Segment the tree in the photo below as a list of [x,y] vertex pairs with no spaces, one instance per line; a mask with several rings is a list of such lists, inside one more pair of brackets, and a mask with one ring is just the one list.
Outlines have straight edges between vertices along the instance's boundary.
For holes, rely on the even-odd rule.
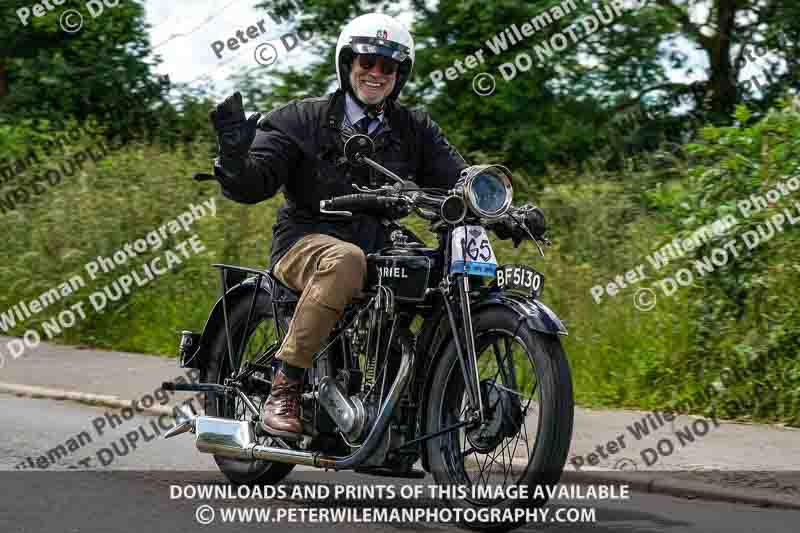
[[[637,141],[638,149],[651,149],[665,136],[677,141],[693,125],[680,115],[708,110],[708,118],[725,122],[736,104],[746,99],[753,108],[767,107],[788,87],[796,87],[798,59],[795,36],[800,5],[786,0],[611,0],[602,3],[577,0],[540,0],[520,4],[513,0],[441,0],[433,7],[425,0],[411,0],[414,24],[410,27],[418,46],[415,73],[400,99],[411,105],[425,105],[465,156],[502,161],[530,173],[542,173],[546,162],[569,163],[588,159],[597,148],[609,144],[603,126],[632,104],[643,104],[657,120],[645,122],[647,142]],[[355,16],[370,11],[398,12],[396,5],[369,1],[355,4],[341,0],[309,0],[297,16],[297,27],[315,32],[320,61],[305,70],[267,73],[272,84],[248,76],[241,80],[266,107],[311,94],[334,83],[333,50],[340,29]],[[738,83],[750,49],[757,44],[768,49],[778,60],[769,65],[766,79],[758,81],[767,88],[759,94],[758,86]],[[429,73],[450,67],[482,48],[486,64],[447,83],[434,83]],[[509,34],[536,18],[545,22],[531,35],[499,49],[495,37]],[[473,76],[483,70],[498,79],[493,95],[480,98],[472,89]],[[701,55],[709,62],[707,79],[693,85]],[[516,75],[507,82],[500,76],[502,64],[516,64]],[[258,5],[275,10],[294,5],[283,1],[269,1]],[[675,46],[679,41],[692,43],[700,56],[688,53]],[[567,48],[548,54],[541,50],[554,49],[563,36],[569,36]],[[688,81],[673,81],[678,70]],[[789,69],[779,75],[781,60]],[[525,54],[533,64],[525,68]],[[593,29],[590,18],[600,22]]]
[[[776,58],[765,72],[768,76],[761,81],[771,86],[762,99],[767,107],[775,101],[775,97],[790,84],[797,88],[796,76],[800,59],[797,55],[797,17],[800,13],[800,5],[790,0],[687,0],[683,3],[676,0],[655,0],[657,5],[666,10],[673,27],[674,34],[687,38],[705,55],[709,65],[707,87],[709,105],[712,118],[723,119],[730,117],[736,105],[746,98],[752,99],[758,87],[749,83],[740,85],[742,71],[747,64],[756,61],[752,51],[768,51]],[[776,75],[782,61],[787,65],[787,71],[782,75]],[[706,9],[706,14],[692,17],[690,13],[697,13]]]
[[[39,119],[49,121],[67,116],[83,119],[92,116],[108,124],[117,124],[120,131],[135,127],[143,127],[152,107],[163,98],[163,87],[151,73],[158,60],[152,56],[145,22],[143,5],[133,2],[122,2],[113,8],[107,8],[95,18],[86,12],[85,3],[78,0],[69,0],[41,17],[30,16],[24,25],[17,16],[18,1],[14,7],[3,6],[0,17],[0,34],[4,35],[0,47],[0,113],[7,118]],[[83,14],[83,28],[74,33],[65,32],[60,25],[60,17],[68,8],[77,10]]]

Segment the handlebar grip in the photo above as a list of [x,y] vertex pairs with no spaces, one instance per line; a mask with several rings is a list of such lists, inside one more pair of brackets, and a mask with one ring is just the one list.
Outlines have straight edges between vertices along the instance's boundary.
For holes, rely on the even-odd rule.
[[509,215],[504,215],[486,224],[486,227],[491,230],[496,232],[501,239],[509,238],[510,235],[518,225]]
[[516,241],[528,240],[531,236],[536,239],[540,238],[546,232],[547,228],[546,222],[541,209],[533,207],[529,209],[524,207],[522,208],[515,208],[508,214],[502,216],[490,223],[489,227],[502,239],[512,238]]
[[392,204],[393,199],[384,197],[379,197],[373,194],[353,194],[338,197],[328,200],[324,200],[320,202],[320,207],[327,210],[338,211],[380,210]]

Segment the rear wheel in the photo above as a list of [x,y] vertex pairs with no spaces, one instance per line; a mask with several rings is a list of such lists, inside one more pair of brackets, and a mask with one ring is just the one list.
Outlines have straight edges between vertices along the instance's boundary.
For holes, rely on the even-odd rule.
[[[449,500],[450,507],[472,508],[474,512],[462,516],[489,517],[488,508],[509,509],[542,507],[548,499],[534,496],[537,485],[548,486],[558,483],[567,457],[571,438],[574,406],[569,366],[558,337],[531,331],[515,312],[504,308],[495,308],[483,312],[473,318],[479,379],[484,410],[484,424],[474,423],[430,440],[428,446],[431,470],[437,484],[466,486],[467,498]],[[427,433],[436,432],[470,419],[468,395],[455,345],[451,342],[436,368],[427,413]],[[474,521],[462,521],[462,525],[475,530],[506,531],[522,525],[524,520],[494,522],[478,518]],[[509,493],[509,487],[527,485],[528,499],[512,499],[495,496]]]
[[[267,351],[278,339],[268,295],[260,293],[248,329],[244,332],[252,295],[229,302],[228,317],[231,330],[231,342],[234,354],[238,351],[243,333],[245,337],[241,357],[232,362],[239,369],[243,361],[251,361]],[[292,471],[295,465],[263,460],[245,460],[215,455],[215,461],[222,472],[232,482],[238,484],[276,484]],[[228,355],[228,347],[224,326],[216,334],[207,371],[208,382],[222,384],[231,376],[231,365]],[[242,420],[251,418],[251,414],[240,398],[207,394],[205,407],[207,415]],[[258,443],[263,445],[289,448],[288,444],[280,438],[266,436],[257,437]],[[268,383],[260,394],[250,394],[250,398],[258,408],[269,393]],[[272,375],[262,377],[271,383]]]

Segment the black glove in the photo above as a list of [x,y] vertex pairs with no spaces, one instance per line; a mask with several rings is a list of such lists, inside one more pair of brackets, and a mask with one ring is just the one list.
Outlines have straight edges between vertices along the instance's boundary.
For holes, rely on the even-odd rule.
[[515,249],[523,240],[530,239],[531,234],[534,238],[541,238],[546,231],[546,223],[544,215],[541,209],[532,205],[525,205],[518,208],[514,208],[509,214],[504,216],[498,221],[489,225],[489,227],[501,240],[512,239]]
[[241,94],[237,91],[209,113],[209,117],[213,128],[217,131],[219,156],[214,162],[214,174],[198,173],[193,178],[198,181],[216,180],[224,182],[225,177],[238,174],[243,164],[243,159],[247,154],[255,136],[258,122],[261,117],[260,113],[254,113],[249,119],[245,119]]
[[247,120],[243,108],[241,94],[237,91],[209,113],[211,123],[217,133],[220,156],[223,160],[227,158],[240,159],[246,156],[255,137],[258,122],[261,117],[260,113],[255,113]]
[[407,216],[411,213],[412,209],[410,207],[401,205],[397,205],[388,207],[379,215],[383,218],[391,220],[398,220],[403,218]]
[[545,217],[543,211],[538,207],[528,204],[518,208],[518,209],[514,214],[517,219],[523,222],[525,226],[534,238],[538,239],[543,236],[547,229]]
[[489,223],[486,227],[494,232],[499,239],[504,240],[511,239],[514,233],[515,225],[514,221],[512,220],[506,215],[499,220]]

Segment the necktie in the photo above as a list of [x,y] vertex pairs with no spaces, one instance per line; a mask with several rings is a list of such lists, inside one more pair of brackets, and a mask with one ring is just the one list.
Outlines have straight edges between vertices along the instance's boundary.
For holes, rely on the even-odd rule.
[[371,120],[368,116],[363,117],[354,124],[353,127],[356,132],[360,134],[368,135],[368,127],[371,122]]

